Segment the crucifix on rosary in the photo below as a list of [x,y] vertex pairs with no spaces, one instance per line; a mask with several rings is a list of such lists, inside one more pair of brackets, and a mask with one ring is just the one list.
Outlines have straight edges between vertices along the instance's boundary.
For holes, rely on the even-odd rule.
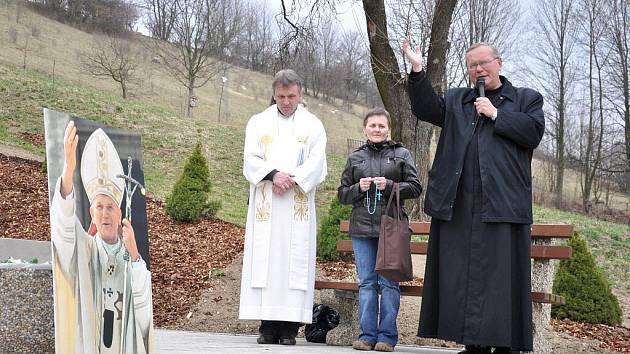
[[[376,182],[372,182],[372,183],[366,194],[366,199],[365,204],[367,208],[369,214],[372,215],[375,213],[377,203],[381,200],[382,194],[382,193],[378,188],[376,184]],[[373,198],[370,198],[370,191],[372,190],[372,186],[374,186]],[[373,206],[371,200],[371,199],[373,199]]]

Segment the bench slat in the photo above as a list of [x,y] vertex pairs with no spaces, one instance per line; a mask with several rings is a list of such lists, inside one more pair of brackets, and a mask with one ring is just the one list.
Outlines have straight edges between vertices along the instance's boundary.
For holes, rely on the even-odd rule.
[[[571,238],[573,234],[573,226],[564,224],[532,224],[531,238]],[[428,235],[430,230],[430,222],[411,222],[410,224],[413,234]],[[340,224],[340,231],[346,233],[349,231],[349,221],[343,220]]]
[[[333,289],[357,292],[358,290],[358,284],[354,283],[337,281],[315,281],[315,289]],[[532,292],[532,301],[538,303],[565,304],[565,299],[561,296],[553,294],[540,292]],[[423,288],[422,286],[400,285],[401,295],[406,296],[422,296]]]
[[[572,250],[570,246],[548,245],[532,245],[531,253],[531,257],[535,259],[567,259],[571,258]],[[428,246],[428,242],[420,242],[414,241],[410,243],[411,247],[411,254],[419,254],[423,255],[427,253]],[[352,240],[337,240],[337,252],[344,253],[353,253]]]

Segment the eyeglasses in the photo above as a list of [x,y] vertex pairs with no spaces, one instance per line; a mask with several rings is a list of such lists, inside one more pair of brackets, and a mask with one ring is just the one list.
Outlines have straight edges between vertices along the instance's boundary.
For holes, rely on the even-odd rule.
[[477,68],[477,66],[481,66],[483,69],[487,69],[489,68],[491,63],[495,60],[499,58],[495,57],[494,58],[484,61],[478,63],[474,63],[467,66],[468,70],[471,71],[475,71]]

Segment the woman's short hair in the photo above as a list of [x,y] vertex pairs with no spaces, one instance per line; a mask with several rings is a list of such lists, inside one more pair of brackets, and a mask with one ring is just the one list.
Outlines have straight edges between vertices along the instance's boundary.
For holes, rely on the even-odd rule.
[[363,121],[363,126],[366,127],[368,119],[373,116],[385,116],[387,120],[388,127],[391,127],[391,120],[390,115],[388,111],[381,107],[377,107],[368,111],[365,115]]
[[284,69],[279,71],[275,74],[274,79],[272,85],[272,89],[275,94],[275,88],[279,86],[288,86],[297,85],[300,91],[302,90],[302,79],[294,70],[290,69]]

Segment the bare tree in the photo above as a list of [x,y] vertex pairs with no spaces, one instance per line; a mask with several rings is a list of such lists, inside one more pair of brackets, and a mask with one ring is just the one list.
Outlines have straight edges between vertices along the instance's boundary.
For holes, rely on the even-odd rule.
[[82,54],[82,66],[86,70],[93,76],[110,78],[120,85],[123,99],[127,99],[128,96],[129,84],[133,81],[138,60],[136,55],[132,49],[130,43],[125,39],[107,36],[99,36],[95,40],[90,50]]
[[251,69],[258,71],[266,71],[270,70],[273,59],[273,47],[272,18],[267,7],[263,3],[251,2],[247,5],[244,17],[244,25],[243,32],[238,43],[238,51]]
[[209,41],[209,45],[208,50],[209,54],[216,58],[224,58],[231,55],[229,51],[235,40],[244,30],[244,19],[245,7],[242,0],[207,0],[206,2],[209,9],[207,41]]
[[614,88],[611,98],[615,108],[616,113],[622,118],[622,123],[624,134],[625,162],[621,162],[623,178],[622,188],[626,191],[630,190],[630,77],[630,3],[626,0],[613,0],[609,3],[611,16],[609,38],[612,49],[612,56],[609,67],[609,77],[608,84]]
[[315,32],[319,39],[319,55],[321,59],[321,69],[320,71],[321,83],[326,85],[322,87],[324,98],[329,102],[331,98],[331,93],[329,89],[333,88],[339,78],[333,78],[333,68],[337,55],[339,32],[337,25],[330,18],[326,18],[325,21],[320,22],[321,26]]
[[591,208],[590,200],[593,184],[601,164],[604,133],[604,116],[602,70],[603,62],[600,51],[602,34],[606,31],[607,22],[603,4],[603,0],[582,0],[580,12],[583,16],[583,29],[586,40],[586,49],[588,53],[588,87],[589,103],[587,121],[583,124],[584,128],[583,134],[584,144],[581,164],[582,168],[582,202],[584,211],[588,213]]
[[[390,43],[401,43],[404,38],[408,38],[413,44],[419,46],[424,52],[425,57],[429,44],[433,14],[436,4],[435,0],[424,0],[420,1],[411,1],[407,2],[399,1],[390,3],[391,18],[395,18],[395,21],[391,21],[388,25],[391,30],[390,35]],[[397,53],[403,64],[403,70],[408,73],[410,69],[406,62],[406,58],[401,50]]]
[[195,89],[203,86],[221,70],[220,62],[212,58],[208,55],[210,43],[208,39],[208,30],[211,17],[211,11],[214,7],[216,0],[182,0],[175,0],[177,13],[173,26],[172,41],[173,46],[155,40],[155,49],[165,67],[170,74],[187,89],[186,115],[190,117]]
[[531,76],[537,78],[540,82],[539,86],[551,108],[547,115],[547,132],[552,136],[556,164],[553,190],[556,194],[555,204],[559,209],[563,203],[563,193],[565,164],[565,135],[570,91],[576,77],[575,71],[571,65],[571,60],[576,42],[575,33],[576,28],[572,6],[573,2],[569,0],[541,0],[537,3],[535,21],[538,31],[538,38],[539,48],[534,59],[540,64],[542,70],[533,71]]
[[[429,124],[419,121],[412,115],[406,88],[406,83],[395,53],[390,43],[384,0],[363,0],[363,7],[367,21],[367,35],[369,42],[371,67],[384,107],[392,114],[392,139],[403,142],[413,155],[420,171],[428,171],[430,162],[428,141],[432,139],[433,129]],[[427,76],[439,94],[443,94],[445,90],[445,77],[448,47],[448,35],[453,13],[457,0],[438,0],[433,14],[427,62]],[[422,201],[418,200],[414,204],[411,211],[411,218],[425,218],[421,212]],[[326,6],[332,11],[336,10],[334,2],[325,0],[315,1],[313,7],[321,9]],[[426,173],[419,174],[421,184],[426,185]],[[402,44],[398,42],[393,45],[397,48]]]
[[339,48],[339,72],[344,81],[344,85],[340,85],[343,89],[343,95],[342,97],[348,107],[353,100],[354,102],[360,92],[360,88],[362,75],[364,52],[361,48],[357,48],[356,43],[360,43],[360,33],[352,31],[346,31],[342,36]]
[[151,32],[152,37],[160,40],[169,41],[171,38],[176,16],[176,0],[145,0],[145,6],[148,10],[148,14],[146,18],[146,26]]
[[515,46],[519,42],[514,40],[514,28],[518,26],[521,12],[518,0],[495,1],[491,0],[466,0],[458,2],[453,17],[453,24],[450,30],[451,45],[448,55],[448,85],[452,87],[469,86],[469,80],[468,70],[465,65],[465,51],[473,44],[479,42],[488,42],[500,49],[504,60],[510,58]]

